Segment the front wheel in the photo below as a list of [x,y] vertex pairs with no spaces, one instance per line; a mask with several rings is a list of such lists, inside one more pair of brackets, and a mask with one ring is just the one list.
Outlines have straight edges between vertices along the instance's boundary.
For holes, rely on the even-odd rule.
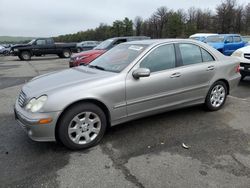
[[77,49],[77,53],[79,53],[83,50],[82,49],[78,47]]
[[28,51],[22,51],[18,57],[22,60],[29,61],[31,58],[31,53]]
[[227,87],[225,83],[222,81],[216,81],[211,87],[206,97],[205,104],[205,106],[208,110],[213,111],[219,110],[224,104],[226,100],[228,91],[227,92]]
[[72,150],[83,149],[91,147],[98,143],[102,138],[105,132],[107,125],[105,113],[97,106],[91,103],[79,103],[68,110],[63,116],[60,121],[58,125],[58,135],[61,142],[67,147]]

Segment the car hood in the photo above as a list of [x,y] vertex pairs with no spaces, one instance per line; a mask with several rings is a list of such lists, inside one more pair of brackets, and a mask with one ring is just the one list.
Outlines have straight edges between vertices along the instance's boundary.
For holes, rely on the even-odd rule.
[[10,48],[14,49],[13,48],[26,47],[32,45],[30,44],[17,44],[15,45],[14,45]]
[[216,49],[222,49],[224,47],[224,43],[208,43],[210,42],[206,43]]
[[66,88],[70,88],[71,89],[75,86],[77,86],[81,84],[90,85],[95,81],[98,81],[103,79],[106,77],[113,77],[111,76],[118,74],[116,73],[115,73],[104,71],[99,70],[86,67],[75,67],[77,68],[73,68],[61,71],[49,73],[44,75],[39,76],[34,78],[23,86],[23,90],[26,95],[32,97],[37,97],[40,95],[45,94],[49,94],[50,92],[59,91],[62,89]]
[[240,51],[244,53],[249,53],[250,55],[250,46],[247,46],[240,48],[236,51]]
[[72,58],[86,56],[90,56],[94,54],[103,54],[103,53],[107,51],[105,50],[87,50],[89,51],[85,51],[83,52],[77,53],[71,56]]

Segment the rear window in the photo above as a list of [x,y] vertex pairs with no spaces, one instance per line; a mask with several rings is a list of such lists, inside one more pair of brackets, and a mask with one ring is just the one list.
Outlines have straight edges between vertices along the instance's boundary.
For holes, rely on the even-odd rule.
[[238,36],[234,36],[234,42],[241,42],[241,38]]

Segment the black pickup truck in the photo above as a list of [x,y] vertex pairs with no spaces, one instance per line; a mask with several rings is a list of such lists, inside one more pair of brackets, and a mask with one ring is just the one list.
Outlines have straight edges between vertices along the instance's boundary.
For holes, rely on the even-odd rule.
[[76,43],[54,43],[54,40],[51,38],[38,38],[30,41],[29,43],[25,44],[16,45],[12,46],[10,50],[12,55],[17,56],[22,60],[30,60],[32,56],[40,56],[50,54],[55,54],[59,56],[61,58],[68,58],[70,57],[72,52],[77,52]]

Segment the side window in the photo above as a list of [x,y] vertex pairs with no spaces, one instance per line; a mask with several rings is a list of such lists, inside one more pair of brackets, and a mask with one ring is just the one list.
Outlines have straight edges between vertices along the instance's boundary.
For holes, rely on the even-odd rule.
[[241,42],[241,40],[240,36],[234,36],[233,39],[234,37],[234,42]]
[[199,63],[203,62],[202,61],[202,59],[200,47],[192,44],[179,44],[180,54],[181,52],[182,61],[184,66],[187,65]]
[[201,48],[201,50],[203,62],[207,62],[214,61],[214,59],[212,55],[209,54],[211,53],[209,53],[205,50]]
[[46,41],[44,40],[37,40],[36,43],[36,45],[46,45]]
[[53,40],[52,39],[48,39],[46,40],[48,45],[52,45],[53,44]]
[[119,39],[112,45],[114,46],[124,42],[128,42],[127,41],[126,39]]
[[226,43],[233,43],[233,37],[231,36],[226,38]]
[[168,69],[176,67],[175,66],[175,50],[173,45],[171,44],[169,45],[167,45],[161,46],[153,50],[149,55],[144,58],[140,64],[140,67],[150,69],[151,72],[154,72]]

